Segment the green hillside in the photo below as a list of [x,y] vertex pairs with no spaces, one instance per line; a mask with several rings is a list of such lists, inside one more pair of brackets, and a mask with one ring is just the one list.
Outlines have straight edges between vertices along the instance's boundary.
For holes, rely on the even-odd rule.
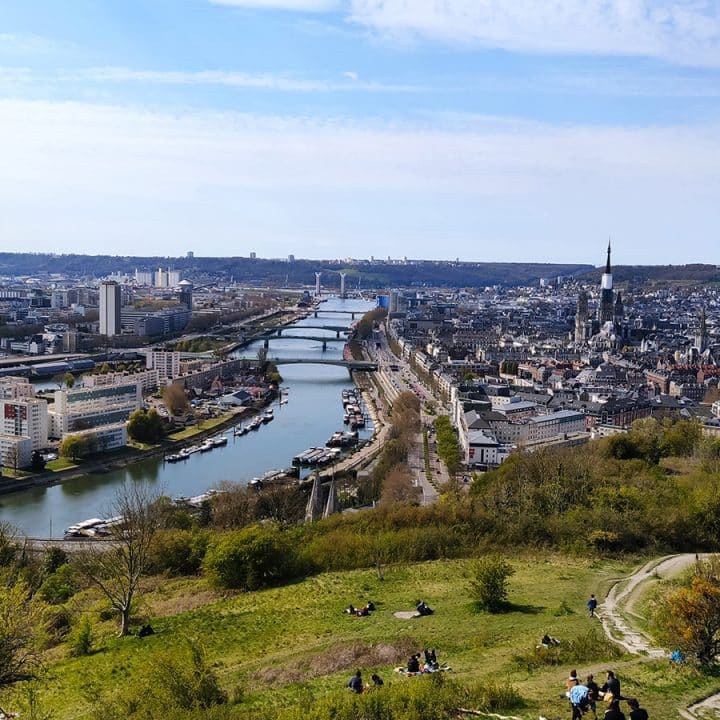
[[[162,668],[169,654],[185,658],[188,638],[200,644],[231,701],[203,716],[230,718],[287,718],[321,702],[355,702],[343,685],[358,666],[368,681],[371,672],[378,672],[387,684],[376,693],[413,693],[431,677],[406,678],[392,671],[413,652],[436,647],[439,660],[453,667],[445,676],[454,691],[471,703],[473,696],[464,691],[485,683],[514,687],[523,702],[510,713],[525,718],[566,716],[567,702],[560,698],[563,681],[571,667],[600,674],[609,664],[618,671],[627,693],[640,696],[656,718],[677,717],[672,709],[703,694],[702,689],[719,683],[686,669],[669,670],[666,662],[621,655],[603,638],[599,622],[586,617],[585,600],[591,591],[603,596],[611,582],[629,571],[629,563],[590,562],[558,555],[536,555],[512,561],[517,573],[510,579],[510,611],[495,615],[476,611],[469,594],[470,561],[439,561],[387,568],[382,581],[373,570],[327,573],[281,588],[220,596],[199,579],[170,580],[159,577],[149,579],[140,611],[157,633],[147,638],[114,638],[116,622],[99,620],[99,599],[86,591],[69,603],[72,614],[87,613],[97,639],[91,655],[71,659],[62,645],[48,654],[46,676],[40,687],[40,704],[59,720],[67,718],[120,717],[134,706],[132,717],[196,717],[196,712],[165,707],[162,712],[147,699],[146,715],[127,698],[162,696]],[[561,639],[560,665],[534,667],[534,647],[545,632]],[[431,617],[397,620],[392,611],[411,608],[420,597],[437,610]],[[361,604],[371,598],[378,608],[370,617],[355,618],[341,612],[348,603]],[[581,638],[575,657],[561,647]]]

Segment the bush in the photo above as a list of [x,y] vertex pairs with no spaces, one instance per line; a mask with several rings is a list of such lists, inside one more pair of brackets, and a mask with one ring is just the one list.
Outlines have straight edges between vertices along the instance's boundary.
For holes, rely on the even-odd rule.
[[152,541],[148,556],[149,563],[148,572],[153,573],[166,573],[172,575],[196,574],[201,568],[209,539],[207,532],[195,532],[187,530],[162,530],[157,532]]
[[498,556],[488,556],[476,562],[473,572],[474,577],[471,581],[471,588],[474,600],[479,608],[493,613],[501,611],[507,607],[508,601],[508,590],[507,586],[508,580],[515,572],[511,565],[505,560]]
[[63,564],[55,572],[48,576],[42,584],[39,590],[41,596],[48,602],[52,604],[61,604],[65,602],[78,591],[78,585],[74,570],[69,564]]
[[87,616],[83,616],[80,621],[77,627],[70,632],[67,639],[67,643],[69,651],[72,656],[77,657],[89,655],[92,649],[93,637],[92,627]]
[[51,645],[56,644],[66,637],[71,627],[71,619],[70,614],[64,606],[49,606],[44,609],[42,619],[43,624],[45,628]]
[[203,565],[206,574],[214,585],[225,588],[253,590],[291,578],[296,570],[295,550],[286,533],[274,526],[255,526],[225,534],[214,540],[208,548]]
[[46,577],[54,573],[62,566],[68,562],[68,557],[65,551],[58,547],[51,547],[44,553],[43,560],[43,575]]

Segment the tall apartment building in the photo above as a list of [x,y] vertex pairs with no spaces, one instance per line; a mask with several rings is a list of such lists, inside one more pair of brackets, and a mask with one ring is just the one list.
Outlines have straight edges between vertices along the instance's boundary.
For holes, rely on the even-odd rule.
[[160,268],[155,274],[155,279],[154,286],[160,288],[168,288],[168,272]]
[[158,383],[164,385],[181,374],[180,369],[180,353],[176,352],[152,350],[147,353],[146,360],[146,367],[150,370],[156,370],[158,374]]
[[48,444],[48,405],[45,400],[33,398],[21,398],[23,399],[0,400],[0,434],[10,436],[30,438],[32,451],[45,448]]
[[51,437],[61,438],[66,434],[81,430],[126,422],[132,412],[142,407],[142,391],[140,382],[133,382],[129,380],[124,384],[87,388],[83,387],[56,391],[53,409],[49,411],[49,433]]
[[120,334],[121,330],[121,288],[115,281],[105,281],[100,284],[100,335],[113,336]]

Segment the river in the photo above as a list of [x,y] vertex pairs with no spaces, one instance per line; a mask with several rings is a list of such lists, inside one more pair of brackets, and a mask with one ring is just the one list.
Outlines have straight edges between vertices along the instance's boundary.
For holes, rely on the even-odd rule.
[[[284,388],[288,388],[286,404],[273,403],[275,420],[242,437],[229,436],[228,445],[206,453],[196,453],[184,462],[169,465],[158,459],[144,460],[122,469],[100,474],[94,473],[50,487],[37,488],[0,496],[0,521],[9,523],[30,537],[62,537],[65,527],[84,519],[107,516],[117,489],[125,482],[146,482],[162,493],[172,497],[196,495],[224,481],[247,482],[269,470],[290,466],[292,457],[310,447],[322,445],[334,431],[343,428],[341,390],[353,387],[347,370],[341,367],[309,364],[305,365],[279,365]],[[361,313],[373,308],[370,303],[358,300],[331,298],[321,305],[317,318],[311,316],[284,330],[282,334],[336,337],[335,331],[302,328],[306,326],[348,326],[351,322],[350,315],[323,313],[328,310],[353,310]],[[343,342],[328,342],[324,352],[320,341],[279,339],[270,342],[268,358],[341,359]],[[257,351],[256,344],[240,351],[243,356],[254,357]]]

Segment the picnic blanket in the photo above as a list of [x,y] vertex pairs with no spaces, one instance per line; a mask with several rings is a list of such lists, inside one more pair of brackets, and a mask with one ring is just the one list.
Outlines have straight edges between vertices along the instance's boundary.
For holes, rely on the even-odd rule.
[[416,609],[411,611],[397,611],[393,613],[394,617],[405,620],[422,616]]

